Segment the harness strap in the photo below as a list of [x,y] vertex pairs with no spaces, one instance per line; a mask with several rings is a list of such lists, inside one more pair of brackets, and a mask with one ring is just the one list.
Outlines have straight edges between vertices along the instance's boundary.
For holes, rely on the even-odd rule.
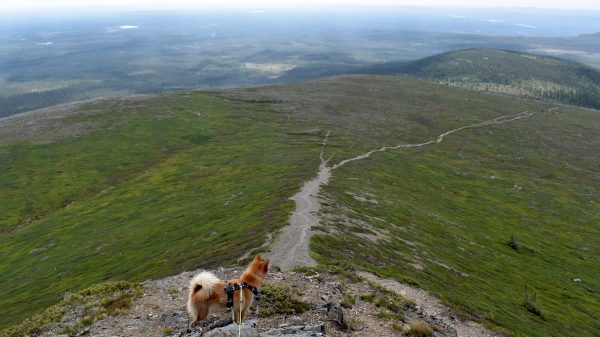
[[260,295],[257,287],[254,286],[245,282],[242,282],[242,288],[246,288],[250,290],[254,295],[258,300],[260,297]]
[[258,300],[260,297],[260,295],[257,287],[254,286],[245,282],[240,283],[242,284],[238,284],[236,283],[232,284],[228,282],[226,285],[224,290],[227,294],[227,301],[226,305],[228,309],[229,308],[233,307],[233,297],[234,293],[236,290],[240,290],[244,288],[246,288],[252,292]]

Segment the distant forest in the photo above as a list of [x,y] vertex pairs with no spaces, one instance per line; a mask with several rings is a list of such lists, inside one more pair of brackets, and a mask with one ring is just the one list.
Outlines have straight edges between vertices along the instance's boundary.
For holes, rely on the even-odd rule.
[[474,90],[514,95],[521,97],[543,99],[579,106],[600,109],[600,70],[587,65],[558,58],[505,50],[483,49],[469,49],[445,53],[428,57],[415,61],[381,64],[360,69],[355,72],[382,74],[405,74],[427,79],[446,85],[455,86]]

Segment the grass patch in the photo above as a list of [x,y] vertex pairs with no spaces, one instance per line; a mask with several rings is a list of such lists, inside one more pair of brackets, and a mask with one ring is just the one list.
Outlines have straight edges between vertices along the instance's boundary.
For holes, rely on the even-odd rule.
[[[81,332],[85,327],[91,325],[95,320],[103,317],[116,315],[129,309],[133,300],[141,295],[143,289],[141,285],[120,281],[111,281],[92,286],[77,293],[68,295],[65,299],[53,305],[42,312],[24,320],[19,324],[0,331],[0,335],[8,337],[20,337],[43,334],[53,328],[70,335]],[[63,321],[67,314],[74,315],[83,318],[74,324],[69,324]]]
[[87,316],[80,321],[80,323],[82,326],[86,326],[91,325],[94,321],[93,317]]
[[363,328],[364,328],[363,322],[355,317],[349,317],[348,320],[348,329],[351,331],[359,331]]
[[315,276],[319,275],[319,270],[322,270],[317,266],[312,266],[305,265],[301,266],[293,267],[291,271],[304,274],[308,276]]
[[403,332],[403,326],[401,324],[394,322],[392,322],[391,326],[393,330]]
[[392,291],[380,286],[374,282],[368,281],[369,285],[375,290],[369,293],[360,295],[358,299],[371,303],[378,308],[380,308],[378,315],[379,318],[387,319],[393,321],[405,321],[405,312],[407,308],[415,306],[414,302],[408,300]]
[[382,318],[380,319],[394,320],[397,318],[397,314],[387,310],[380,310],[377,315],[377,317]]
[[356,297],[350,294],[348,294],[344,296],[344,298],[340,301],[340,305],[345,308],[352,308],[356,303]]
[[525,288],[523,305],[526,309],[529,312],[541,318],[542,319],[544,319],[544,315],[540,308],[539,308],[537,300],[538,300],[537,295],[535,291],[526,286]]
[[515,235],[513,235],[509,241],[508,243],[509,247],[510,247],[515,250],[519,250],[521,247],[520,243],[517,236]]
[[304,311],[309,310],[312,306],[311,304],[303,301],[295,297],[293,289],[287,287],[265,284],[261,289],[261,295],[259,301],[260,309],[259,313],[260,317],[269,317],[275,315],[291,315],[303,313]]
[[433,335],[433,329],[427,323],[420,320],[411,320],[409,323],[410,327],[405,333],[406,335],[414,337],[429,337]]

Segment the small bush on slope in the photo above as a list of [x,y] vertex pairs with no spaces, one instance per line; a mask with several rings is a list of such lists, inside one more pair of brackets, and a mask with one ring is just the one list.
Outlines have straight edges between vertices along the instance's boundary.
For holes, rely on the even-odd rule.
[[260,298],[258,302],[260,307],[259,314],[260,317],[268,317],[280,314],[288,314],[286,315],[298,314],[310,309],[311,304],[301,300],[292,296],[292,289],[284,287],[266,284],[261,289]]

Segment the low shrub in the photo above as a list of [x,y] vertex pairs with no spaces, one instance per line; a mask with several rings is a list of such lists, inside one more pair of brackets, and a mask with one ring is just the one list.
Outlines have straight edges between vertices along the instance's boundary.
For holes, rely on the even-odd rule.
[[520,243],[518,238],[516,235],[512,235],[510,240],[509,240],[508,244],[511,248],[515,250],[519,250],[520,248]]
[[340,301],[340,305],[345,308],[352,308],[352,306],[356,304],[356,297],[355,297],[351,295],[347,295]]
[[409,336],[418,337],[429,337],[433,335],[433,329],[425,322],[418,320],[413,320],[409,323],[410,327],[405,333]]
[[544,319],[544,315],[540,308],[538,307],[537,300],[537,294],[526,285],[524,295],[524,302],[523,304],[527,311],[543,319]]
[[258,303],[260,307],[259,314],[260,317],[268,317],[279,314],[292,315],[301,313],[311,308],[311,304],[294,297],[293,296],[294,291],[288,287],[285,287],[265,284],[261,289],[261,294]]

